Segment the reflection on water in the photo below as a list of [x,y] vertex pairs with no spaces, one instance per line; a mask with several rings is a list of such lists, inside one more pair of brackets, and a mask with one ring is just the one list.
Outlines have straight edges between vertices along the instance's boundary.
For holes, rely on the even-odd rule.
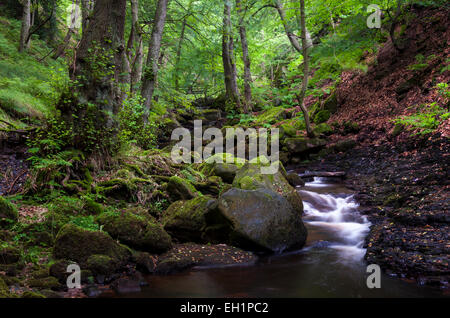
[[370,222],[358,213],[358,205],[353,201],[352,194],[340,185],[329,183],[325,180],[316,178],[313,182],[308,183],[299,191],[304,201],[304,221],[308,229],[308,239],[305,247],[300,251],[263,258],[256,266],[197,269],[191,271],[167,276],[147,276],[149,286],[144,289],[142,293],[127,295],[131,297],[288,297],[302,298],[309,297],[434,297],[442,295],[439,290],[422,287],[386,276],[382,276],[381,289],[368,289],[366,285],[366,265],[363,259],[365,252],[363,248],[364,238],[369,230]]

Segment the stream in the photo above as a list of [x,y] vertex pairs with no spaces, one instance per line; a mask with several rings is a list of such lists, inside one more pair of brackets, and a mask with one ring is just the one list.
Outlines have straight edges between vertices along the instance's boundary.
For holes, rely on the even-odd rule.
[[186,272],[164,276],[147,276],[149,287],[144,287],[141,293],[122,296],[127,297],[173,298],[182,297],[192,298],[199,297],[262,297],[273,298],[284,297],[288,298],[329,297],[437,297],[442,296],[439,290],[421,286],[382,274],[380,289],[369,289],[366,284],[367,276],[366,269],[367,265],[364,261],[364,239],[369,230],[370,224],[366,217],[359,214],[358,205],[353,199],[352,193],[341,184],[321,178],[315,178],[313,182],[308,182],[304,187],[298,188],[304,203],[304,214],[303,219],[308,229],[308,239],[304,248],[299,251],[264,257],[255,265],[207,268],[195,268]]

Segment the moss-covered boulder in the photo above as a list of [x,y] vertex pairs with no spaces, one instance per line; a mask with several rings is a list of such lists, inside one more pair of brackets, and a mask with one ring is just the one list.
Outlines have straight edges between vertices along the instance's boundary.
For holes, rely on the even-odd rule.
[[120,263],[118,263],[113,259],[110,257],[106,255],[102,255],[94,254],[96,255],[91,255],[87,260],[86,267],[95,275],[102,275],[109,276],[115,273],[116,270],[120,267]]
[[336,152],[344,152],[348,151],[352,149],[357,145],[356,141],[352,140],[353,139],[350,139],[346,140],[340,141],[335,144],[332,149]]
[[167,250],[171,247],[171,238],[162,227],[162,226],[141,215],[136,215],[129,212],[123,213],[105,213],[97,217],[97,222],[103,226],[103,230],[109,233],[112,237],[129,246],[137,249],[147,251],[153,253],[161,253]]
[[244,159],[235,157],[231,154],[227,153],[220,153],[212,156],[206,159],[204,164],[202,170],[205,174],[217,176],[221,177],[224,182],[228,183],[232,183],[237,172],[247,161]]
[[284,169],[280,163],[280,170],[273,174],[263,174],[259,165],[248,164],[239,170],[233,182],[233,187],[240,189],[247,190],[268,189],[286,198],[293,208],[301,216],[303,212],[303,205],[302,200],[299,194],[289,183],[281,171]]
[[280,130],[280,136],[282,137],[286,136],[291,137],[293,137],[297,135],[297,129],[290,124],[286,124],[288,123],[284,124],[281,124],[279,128]]
[[15,206],[11,203],[1,196],[0,197],[0,227],[11,222],[16,222],[18,218],[18,212]]
[[172,176],[169,180],[167,188],[167,191],[173,200],[188,200],[196,197],[200,195],[200,194],[191,182],[186,179],[176,176]]
[[295,155],[306,155],[312,152],[319,151],[326,145],[326,141],[318,138],[293,137],[295,138],[286,138],[284,141],[284,145],[289,153]]
[[178,201],[173,203],[165,212],[162,221],[165,229],[174,237],[183,242],[204,242],[205,238],[205,234],[204,232],[208,226],[208,214],[216,208],[217,204],[216,200],[208,196],[201,196],[188,201]]
[[287,199],[275,192],[268,189],[245,190],[233,188],[222,195],[219,199],[218,208],[220,212],[232,225],[232,230],[230,236],[232,242],[237,245],[244,248],[254,250],[262,250],[276,252],[281,252],[285,250],[298,249],[302,247],[306,241],[307,231],[298,212],[294,210],[292,206]]
[[49,277],[41,278],[35,278],[28,280],[28,285],[33,288],[44,289],[56,290],[60,290],[64,288],[65,287],[61,284],[60,284],[57,278],[50,276]]
[[317,124],[319,124],[324,123],[330,119],[331,115],[330,111],[326,110],[320,110],[314,115],[313,120],[313,122]]
[[53,254],[56,259],[66,259],[76,262],[80,265],[84,265],[89,257],[96,254],[106,255],[117,261],[119,263],[125,262],[130,256],[130,251],[125,247],[119,244],[106,233],[102,231],[93,231],[85,230],[73,224],[66,224],[58,233],[55,242]]
[[305,183],[301,177],[296,173],[290,172],[292,173],[288,173],[286,179],[289,183],[291,185],[294,187],[300,186],[304,186],[305,184]]
[[7,246],[5,247],[0,247],[0,264],[5,265],[13,264],[14,263],[18,262],[21,258],[21,251],[17,248],[11,246]]

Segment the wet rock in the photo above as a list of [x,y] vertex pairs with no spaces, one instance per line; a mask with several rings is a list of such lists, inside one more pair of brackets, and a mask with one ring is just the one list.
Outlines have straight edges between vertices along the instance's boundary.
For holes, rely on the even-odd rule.
[[277,252],[281,252],[285,250],[298,249],[302,247],[306,241],[307,231],[303,223],[300,215],[284,197],[268,189],[247,190],[237,189],[233,188],[222,195],[219,200],[219,210],[224,217],[231,223],[232,227],[231,240],[239,246],[246,248],[263,250]]
[[305,184],[305,183],[301,177],[296,173],[288,173],[286,178],[290,185],[291,185],[294,187],[300,186],[304,186]]
[[246,265],[253,264],[257,261],[257,257],[250,252],[247,252],[235,247],[228,246],[224,244],[214,245],[202,245],[190,243],[176,245],[172,250],[160,256],[157,266],[156,273],[162,275],[179,272],[195,266],[218,266],[241,265]]
[[153,256],[150,254],[146,252],[138,252],[133,255],[133,260],[136,264],[136,269],[143,272],[144,273],[150,274],[155,272],[156,268],[157,261],[157,257]]

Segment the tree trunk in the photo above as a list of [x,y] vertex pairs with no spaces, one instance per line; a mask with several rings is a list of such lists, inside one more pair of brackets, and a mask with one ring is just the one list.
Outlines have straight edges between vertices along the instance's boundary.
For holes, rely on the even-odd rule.
[[158,69],[158,62],[161,46],[161,42],[167,14],[167,8],[169,0],[158,0],[155,16],[153,28],[149,45],[146,67],[143,77],[142,89],[141,92],[144,99],[144,122],[148,122],[148,118],[152,101],[154,90],[156,85]]
[[[302,53],[302,48],[299,43],[297,37],[294,33],[289,26],[286,18],[286,14],[282,4],[281,0],[275,0],[275,7],[277,10],[279,14],[280,18],[285,30],[287,36],[290,42],[293,47],[297,52]],[[312,39],[310,34],[306,28],[306,37],[308,46],[312,47],[313,45]]]
[[28,48],[29,44],[29,36],[31,25],[31,0],[25,0],[21,3],[23,3],[23,8],[22,23],[20,36],[19,51],[19,52],[23,52],[24,51]]
[[55,53],[51,58],[56,59],[62,55],[67,47],[71,39],[73,33],[75,33],[76,21],[78,13],[76,12],[78,7],[79,1],[80,0],[76,0],[72,2],[71,21],[71,23],[68,30],[66,35],[63,41],[58,47]]
[[241,42],[242,52],[242,57],[244,65],[244,95],[245,99],[244,112],[248,113],[251,107],[252,94],[251,89],[252,78],[251,71],[251,63],[248,51],[247,33],[246,28],[244,24],[244,13],[241,4],[241,0],[236,0],[236,4],[239,17],[239,30]]
[[239,92],[237,84],[237,77],[236,66],[234,62],[234,44],[232,35],[231,16],[231,9],[229,0],[224,0],[224,11],[223,26],[222,49],[222,55],[224,70],[224,78],[225,82],[226,94],[227,98],[232,99],[236,104],[237,108],[241,107],[240,103]]
[[140,82],[142,76],[143,56],[143,52],[142,31],[139,22],[139,0],[131,0],[132,25],[127,47],[127,55],[130,67],[130,91],[132,94],[135,90],[136,85]]
[[304,99],[305,97],[309,79],[309,54],[310,48],[308,44],[306,25],[305,7],[304,0],[300,0],[300,18],[301,28],[302,50],[302,54],[304,59],[303,64],[303,78],[301,90],[300,94],[297,96],[299,104],[303,113],[306,127],[306,130],[308,137],[314,137],[314,134],[311,128],[311,126],[308,111],[304,104]]
[[94,7],[94,0],[81,0],[82,23],[82,28],[83,32],[87,29],[92,11]]
[[111,141],[115,137],[117,129],[116,115],[119,109],[121,93],[119,88],[120,74],[125,53],[124,44],[124,33],[126,10],[126,0],[97,0],[89,23],[82,36],[72,72],[77,83],[62,98],[58,106],[67,127],[72,132],[72,147],[90,152],[95,151],[101,154],[107,154],[112,150]]
[[176,55],[175,70],[175,90],[178,91],[179,89],[179,76],[180,66],[181,54],[182,46],[184,39],[185,35],[185,31],[187,22],[187,17],[189,16],[186,16],[183,20],[180,36],[177,47]]

